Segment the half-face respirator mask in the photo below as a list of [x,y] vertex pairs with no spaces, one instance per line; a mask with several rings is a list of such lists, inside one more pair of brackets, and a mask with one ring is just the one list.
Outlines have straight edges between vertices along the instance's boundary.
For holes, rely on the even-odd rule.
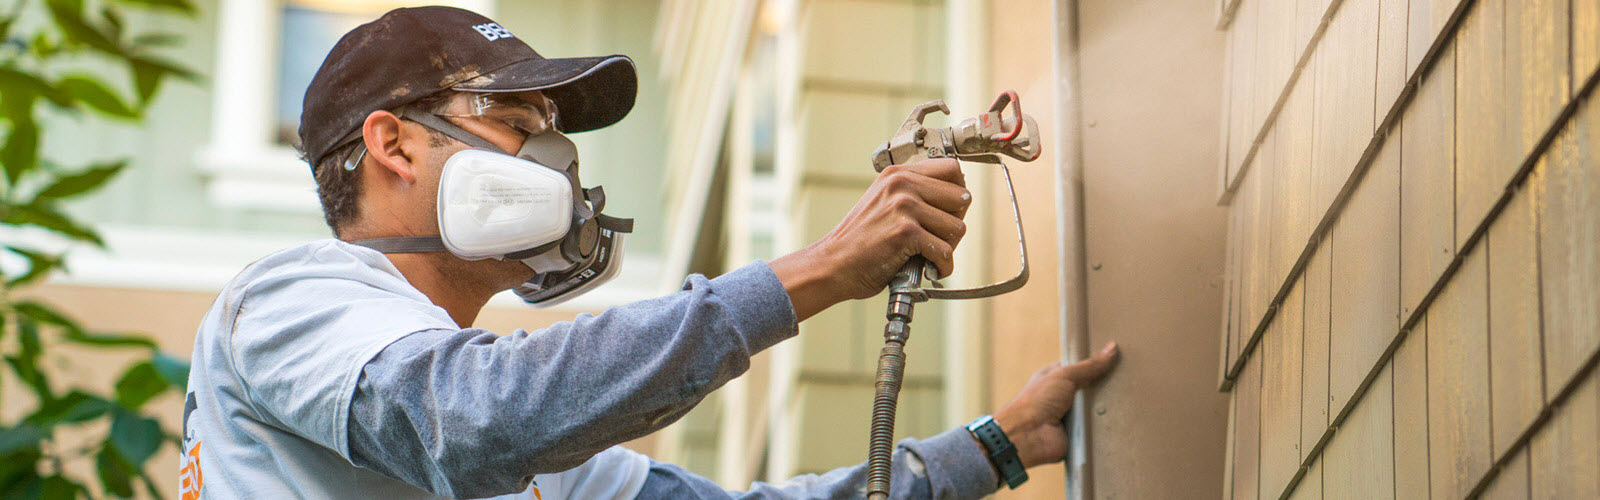
[[[546,102],[545,120],[531,124],[519,123],[527,115],[495,117],[495,95],[476,94],[471,115],[496,119],[529,135],[515,156],[506,154],[493,144],[443,118],[451,115],[405,111],[401,116],[472,146],[453,154],[444,164],[439,184],[437,213],[440,236],[374,238],[352,242],[386,253],[411,253],[447,251],[466,260],[516,259],[539,274],[513,290],[523,300],[535,306],[552,306],[582,294],[615,277],[620,267],[624,248],[624,233],[631,233],[633,221],[601,214],[606,200],[602,187],[582,188],[579,181],[576,146],[554,128],[554,109]],[[353,155],[354,161],[345,168],[353,168],[362,155]]]

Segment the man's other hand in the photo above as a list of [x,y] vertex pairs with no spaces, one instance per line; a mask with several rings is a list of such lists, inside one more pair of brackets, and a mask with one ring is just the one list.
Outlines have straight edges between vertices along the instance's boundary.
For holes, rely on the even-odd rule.
[[1037,371],[1014,399],[993,416],[995,420],[1013,443],[1025,468],[1064,460],[1069,446],[1068,437],[1063,420],[1071,406],[1076,391],[1091,385],[1112,368],[1118,362],[1118,350],[1114,342],[1106,345],[1100,352],[1089,358],[1063,367],[1058,361]]
[[871,297],[881,291],[910,257],[920,255],[936,266],[942,277],[953,272],[953,250],[967,231],[963,219],[972,199],[956,160],[945,158],[891,166],[882,171],[864,195],[834,229],[814,243],[794,253],[773,260],[770,265],[788,291],[798,319],[802,320],[838,302]]

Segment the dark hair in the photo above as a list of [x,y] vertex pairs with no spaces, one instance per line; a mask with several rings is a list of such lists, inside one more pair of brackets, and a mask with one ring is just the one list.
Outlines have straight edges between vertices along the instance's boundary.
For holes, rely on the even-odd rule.
[[[318,189],[318,195],[326,222],[336,237],[341,237],[341,230],[359,216],[359,200],[362,194],[360,169],[346,170],[343,165],[354,158],[360,150],[361,141],[357,140],[335,148],[319,163],[313,166],[313,173]],[[402,107],[398,110],[439,113],[457,92],[447,90],[424,97]],[[437,146],[447,144],[449,140],[444,134],[429,128],[430,145]]]

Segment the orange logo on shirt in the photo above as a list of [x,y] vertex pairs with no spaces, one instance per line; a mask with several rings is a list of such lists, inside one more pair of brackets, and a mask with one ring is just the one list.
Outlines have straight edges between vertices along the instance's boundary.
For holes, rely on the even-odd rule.
[[180,458],[181,463],[179,481],[181,500],[198,500],[203,483],[203,477],[200,465],[199,453],[201,442],[197,441]]

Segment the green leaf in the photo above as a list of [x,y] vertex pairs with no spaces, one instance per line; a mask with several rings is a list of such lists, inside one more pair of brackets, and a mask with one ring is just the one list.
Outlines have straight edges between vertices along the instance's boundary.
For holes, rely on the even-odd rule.
[[33,391],[38,399],[45,404],[54,400],[54,396],[49,387],[48,378],[39,370],[35,360],[30,361],[19,356],[5,356],[4,359],[13,372]]
[[28,48],[37,59],[50,59],[61,52],[62,47],[45,32],[36,32],[32,41],[28,44]]
[[198,83],[201,79],[198,74],[177,64],[146,56],[132,56],[127,59],[141,103],[147,103],[156,93],[161,83],[166,77],[171,76],[192,82]]
[[0,456],[8,456],[18,451],[28,449],[37,449],[46,436],[39,427],[28,423],[24,423],[0,431]]
[[[19,338],[19,344],[18,357],[32,362],[38,358],[42,350],[38,329],[37,320],[26,317],[21,317],[17,319]],[[23,312],[20,307],[14,306],[19,312]]]
[[92,164],[89,168],[71,175],[59,177],[49,186],[42,190],[36,195],[36,199],[43,198],[54,200],[78,195],[94,189],[102,185],[123,169],[128,164],[127,160],[118,160],[113,162]]
[[136,59],[131,59],[129,63],[135,86],[141,106],[147,105],[156,93],[166,72],[162,67]]
[[106,24],[111,30],[108,37],[114,39],[121,39],[124,31],[124,25],[121,14],[108,5],[101,8],[101,14]]
[[67,423],[79,423],[97,418],[105,414],[112,409],[112,403],[101,397],[75,390],[56,400],[44,405],[23,421],[46,428],[56,425]]
[[47,324],[61,327],[71,330],[81,330],[80,326],[74,321],[63,314],[44,304],[36,301],[27,300],[16,302],[13,306],[14,310],[26,317],[43,324]]
[[117,382],[115,386],[118,403],[126,408],[137,409],[154,397],[165,391],[170,386],[151,362],[141,362],[128,369]]
[[[32,105],[36,97],[43,96],[58,108],[67,108],[73,103],[67,95],[37,75],[19,70],[14,67],[0,67],[0,91],[4,92],[7,98],[6,110],[9,118],[14,120],[26,118],[24,114],[31,116]],[[53,55],[54,47],[41,32],[30,45],[37,51],[42,51],[39,57],[44,58]]]
[[133,347],[156,348],[157,344],[150,338],[136,334],[95,333],[79,330],[69,330],[63,338],[66,341],[82,345],[98,347]]
[[159,423],[156,420],[138,415],[129,411],[118,411],[113,419],[108,440],[116,449],[123,459],[136,468],[140,466],[157,451],[161,443],[162,435]]
[[60,421],[64,423],[80,423],[95,419],[111,411],[113,407],[111,402],[97,396],[89,395],[89,397],[68,408],[60,417]]
[[71,40],[88,46],[112,55],[122,55],[123,51],[111,38],[86,22],[83,16],[81,2],[76,2],[72,0],[47,0],[47,4],[50,12],[58,28]]
[[198,12],[194,5],[187,0],[118,0],[120,3],[132,5],[141,5],[153,7],[173,10],[184,14],[193,15]]
[[29,270],[24,274],[6,281],[6,286],[14,287],[31,283],[44,276],[54,269],[61,267],[62,263],[61,257],[14,246],[6,246],[7,250],[22,256],[29,261]]
[[0,148],[0,160],[3,164],[7,185],[15,185],[22,175],[35,168],[38,161],[39,145],[38,126],[30,117],[25,120],[12,119],[11,128],[6,138],[4,146]]
[[204,79],[197,73],[179,64],[148,55],[137,55],[128,57],[128,61],[147,65],[155,67],[178,78],[195,83],[200,83]]
[[40,498],[43,500],[76,500],[80,491],[86,492],[86,489],[81,485],[61,475],[54,475],[44,479],[41,490]]
[[57,85],[59,89],[65,92],[76,100],[84,103],[105,114],[122,118],[138,118],[140,113],[123,102],[121,98],[99,81],[87,76],[71,76],[62,79]]
[[41,405],[47,405],[56,399],[53,392],[49,387],[48,378],[38,367],[38,361],[41,351],[41,345],[36,320],[23,316],[16,319],[17,329],[19,336],[17,354],[4,357],[7,363],[20,380],[34,391]]
[[190,365],[187,361],[171,357],[161,352],[157,352],[150,361],[167,383],[183,392],[186,388],[190,370]]
[[5,482],[0,485],[0,498],[10,499],[15,498],[39,498],[41,491],[42,481],[38,475],[36,463],[39,459],[36,454],[26,465],[30,466],[30,470],[20,470],[10,477],[5,478]]
[[108,444],[102,447],[96,455],[96,464],[97,472],[102,484],[107,492],[120,497],[129,497],[133,495],[133,490],[131,481],[134,471],[117,453],[113,446]]
[[33,225],[54,231],[70,238],[91,243],[102,248],[106,247],[104,242],[96,232],[91,229],[73,221],[54,209],[49,203],[31,203],[27,205],[14,206],[0,218],[0,223],[15,225]]
[[38,481],[38,463],[42,456],[41,451],[37,446],[8,454],[0,455],[0,498],[20,498],[31,485],[36,485]]
[[171,33],[143,33],[133,37],[131,41],[135,45],[143,47],[174,47],[182,44],[183,38],[179,35]]

